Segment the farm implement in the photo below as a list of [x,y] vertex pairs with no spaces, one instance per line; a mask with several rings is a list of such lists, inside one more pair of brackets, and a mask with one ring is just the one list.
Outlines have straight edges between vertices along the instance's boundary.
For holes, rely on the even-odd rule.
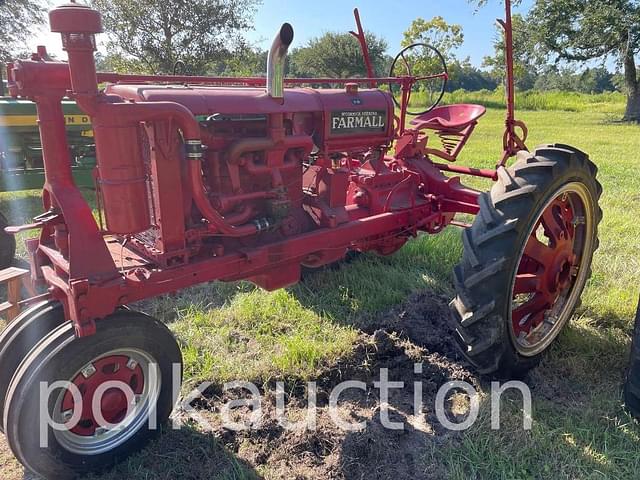
[[[28,225],[7,227],[9,234],[38,228],[40,237],[26,241],[33,285],[46,288],[47,294],[12,322],[0,336],[0,422],[14,455],[29,469],[48,478],[69,478],[104,467],[140,448],[168,417],[176,399],[176,373],[180,374],[181,352],[169,329],[153,318],[124,307],[133,302],[176,291],[202,282],[248,280],[270,291],[299,282],[302,267],[315,268],[337,262],[353,251],[390,255],[419,234],[437,234],[450,225],[463,226],[464,257],[453,273],[458,293],[450,308],[462,353],[483,373],[512,378],[533,367],[570,318],[589,275],[601,215],[596,167],[582,151],[566,145],[548,144],[529,152],[526,145],[527,127],[515,117],[511,9],[508,1],[504,26],[507,50],[508,105],[502,156],[493,170],[461,166],[456,162],[486,109],[476,105],[439,106],[449,74],[441,55],[428,45],[414,44],[398,54],[388,77],[374,77],[363,29],[356,9],[356,33],[367,68],[366,78],[289,79],[284,77],[284,62],[295,33],[288,23],[279,30],[269,52],[266,78],[227,78],[96,73],[94,59],[95,35],[102,31],[100,13],[80,4],[63,5],[49,12],[51,31],[60,33],[69,63],[47,60],[44,56],[15,61],[8,66],[9,90],[14,97],[32,99],[37,106],[46,180],[42,197],[45,212]],[[73,181],[61,99],[69,96],[91,120],[96,150],[96,217]],[[494,184],[487,193],[464,186],[459,176],[483,177]],[[325,84],[334,88],[302,88]],[[44,399],[41,385],[49,385]]]

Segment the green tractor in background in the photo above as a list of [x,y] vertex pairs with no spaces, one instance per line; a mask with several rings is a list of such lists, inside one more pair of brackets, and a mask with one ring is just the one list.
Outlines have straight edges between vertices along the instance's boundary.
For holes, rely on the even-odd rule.
[[[34,103],[23,100],[17,100],[9,96],[6,87],[6,82],[0,80],[0,192],[8,192],[43,188],[44,182],[44,173],[42,151],[37,121],[36,107]],[[71,156],[74,160],[74,178],[79,186],[94,188],[93,170],[96,162],[93,136],[90,120],[77,106],[74,101],[62,101],[67,127],[67,133]],[[7,212],[0,210],[0,269],[10,266],[14,258],[16,246],[15,238],[3,231],[9,223]]]

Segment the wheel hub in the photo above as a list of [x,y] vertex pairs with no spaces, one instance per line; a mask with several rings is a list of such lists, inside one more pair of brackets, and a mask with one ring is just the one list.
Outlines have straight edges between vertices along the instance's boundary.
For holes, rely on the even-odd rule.
[[132,407],[135,403],[135,398],[141,395],[144,391],[145,379],[141,366],[129,357],[122,355],[110,355],[88,364],[71,381],[77,388],[81,395],[82,403],[77,406],[70,391],[66,392],[61,405],[63,416],[69,418],[78,407],[81,411],[81,418],[77,425],[70,430],[73,434],[90,437],[94,436],[103,431],[105,426],[97,416],[93,406],[94,400],[99,395],[99,408],[102,419],[114,426],[123,421]]

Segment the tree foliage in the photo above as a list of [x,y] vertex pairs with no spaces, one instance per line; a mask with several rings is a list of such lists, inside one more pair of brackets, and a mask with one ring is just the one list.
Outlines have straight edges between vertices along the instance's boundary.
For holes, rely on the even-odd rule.
[[264,50],[257,49],[250,46],[241,49],[232,56],[224,61],[216,62],[212,67],[212,71],[215,75],[244,77],[249,76],[266,76],[266,71],[268,52]]
[[43,2],[36,0],[0,0],[0,61],[8,61],[20,55],[27,53],[26,40],[33,34],[35,29],[44,22],[44,7]]
[[102,12],[105,29],[109,33],[107,47],[112,61],[116,67],[120,66],[132,70],[144,70],[156,73],[171,73],[177,60],[184,62],[187,71],[192,74],[205,74],[210,63],[229,57],[238,48],[245,44],[241,33],[251,27],[252,17],[258,0],[93,0],[93,5]]
[[[348,33],[342,33],[328,32],[320,37],[312,39],[304,46],[293,51],[290,60],[290,72],[293,76],[302,77],[335,77],[339,78],[356,77],[366,77],[367,74],[359,42],[355,37]],[[376,75],[382,76],[386,75],[389,61],[385,54],[387,47],[385,40],[371,33],[366,33],[370,56]]]
[[[447,84],[447,91],[454,91],[460,89],[472,91],[487,89],[492,90],[497,87],[497,81],[487,72],[479,69],[472,65],[469,58],[461,60],[457,58],[456,51],[464,42],[464,34],[463,29],[460,25],[447,23],[442,17],[437,16],[428,21],[422,18],[415,19],[403,35],[402,46],[407,47],[415,43],[424,43],[437,49],[445,59],[449,74],[449,80]],[[407,58],[412,64],[412,73],[419,75],[436,74],[442,72],[441,60],[425,50],[425,58]],[[407,56],[414,56],[410,51]]]
[[[512,18],[513,30],[514,58],[514,71],[516,79],[516,87],[522,90],[533,89],[537,76],[541,73],[544,60],[544,55],[540,52],[536,40],[531,34],[529,25],[526,19],[520,14],[514,14]],[[488,68],[493,78],[503,85],[506,80],[505,37],[504,29],[498,25],[498,33],[494,42],[495,55],[485,57],[483,61],[483,67]]]
[[453,91],[461,89],[468,91],[493,90],[498,86],[498,82],[489,72],[480,69],[471,64],[470,59],[467,58],[461,61],[457,60],[448,63],[449,76],[450,76],[447,86],[447,91]]
[[438,50],[448,62],[455,58],[455,50],[463,44],[464,40],[464,34],[461,26],[456,24],[448,24],[442,17],[438,16],[428,21],[422,18],[416,18],[407,30],[403,34],[402,46],[405,47],[415,43],[424,43],[432,46]]
[[549,90],[571,91],[590,94],[593,93],[601,93],[609,91],[615,91],[617,87],[614,82],[615,76],[604,67],[588,68],[578,72],[571,68],[565,67],[557,67],[553,66],[537,77],[533,89],[542,91]]
[[573,62],[583,62],[596,59],[614,58],[623,69],[628,100],[625,118],[629,120],[640,120],[640,79],[637,72],[636,57],[640,52],[640,1],[636,0],[536,0],[528,18],[531,32],[535,34],[538,42],[558,59]]

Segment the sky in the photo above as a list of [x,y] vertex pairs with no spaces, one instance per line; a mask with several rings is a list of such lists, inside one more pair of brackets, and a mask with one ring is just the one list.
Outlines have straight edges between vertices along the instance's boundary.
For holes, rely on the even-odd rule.
[[[472,64],[480,67],[483,57],[493,53],[493,42],[496,37],[495,19],[504,17],[502,2],[490,0],[486,6],[479,8],[465,0],[317,0],[313,1],[273,0],[262,0],[262,4],[256,10],[254,29],[246,34],[247,38],[259,46],[266,49],[282,23],[288,22],[293,25],[295,32],[294,47],[303,45],[310,39],[319,36],[328,31],[344,31],[355,30],[355,23],[353,17],[353,8],[358,7],[364,28],[386,39],[389,46],[388,54],[394,55],[399,51],[402,34],[416,17],[429,19],[435,16],[441,16],[448,22],[462,25],[465,36],[465,42],[458,52],[458,58],[470,57]],[[61,50],[59,35],[42,31],[29,42],[30,49],[43,44],[60,59],[65,59],[66,55]],[[530,7],[533,0],[524,0],[520,6],[514,8],[514,12],[526,12]]]

